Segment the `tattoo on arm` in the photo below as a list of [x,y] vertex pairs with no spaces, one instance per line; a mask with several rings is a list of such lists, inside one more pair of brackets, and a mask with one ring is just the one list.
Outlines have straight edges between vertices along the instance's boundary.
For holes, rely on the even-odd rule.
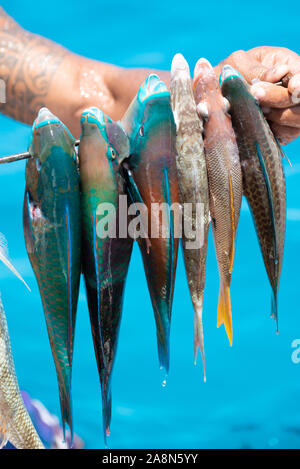
[[55,74],[58,68],[66,56],[69,52],[62,47],[46,39],[30,33],[24,30],[11,18],[5,13],[3,9],[0,9],[0,79],[4,80],[6,93],[6,102],[0,105],[0,111],[17,120],[32,124],[37,111],[40,107],[45,106],[50,85]]

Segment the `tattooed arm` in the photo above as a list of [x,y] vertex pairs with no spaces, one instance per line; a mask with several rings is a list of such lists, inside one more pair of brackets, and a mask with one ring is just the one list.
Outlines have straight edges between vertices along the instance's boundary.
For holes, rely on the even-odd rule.
[[[32,123],[40,107],[46,106],[67,125],[75,137],[80,137],[80,115],[83,109],[92,105],[99,107],[114,120],[119,119],[125,111],[140,85],[150,72],[157,73],[169,85],[169,72],[144,69],[127,69],[85,58],[75,54],[47,39],[31,33],[22,28],[0,8],[0,78],[4,80],[6,87],[6,104],[0,104],[0,111],[16,119],[28,124]],[[222,65],[226,63],[231,64],[243,74],[250,83],[253,77],[269,83],[260,84],[253,90],[262,105],[269,109],[267,117],[271,123],[273,131],[282,143],[288,143],[300,135],[300,57],[290,50],[278,47],[259,47],[248,51],[237,51],[215,67],[216,73],[220,73]],[[292,76],[288,89],[269,84],[278,82],[287,72]]]
[[[57,44],[47,39],[24,30],[0,7],[0,78],[4,80],[6,89],[6,103],[0,104],[0,112],[28,124],[32,123],[40,107],[46,106],[64,122],[77,138],[80,133],[80,121],[79,117],[83,109],[91,105],[97,106],[114,119],[119,119],[122,115],[142,82],[151,70],[144,69],[128,70],[82,57],[71,52]],[[162,78],[168,79],[168,72],[159,72]]]

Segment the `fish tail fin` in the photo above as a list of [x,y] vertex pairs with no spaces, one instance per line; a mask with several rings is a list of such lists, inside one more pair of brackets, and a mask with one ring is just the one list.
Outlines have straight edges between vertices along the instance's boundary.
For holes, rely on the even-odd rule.
[[69,386],[67,390],[64,386],[60,386],[60,401],[62,420],[63,433],[64,441],[66,441],[66,428],[68,425],[70,432],[70,444],[72,448],[73,440],[73,431],[72,412],[72,408],[70,395],[70,391]]
[[195,306],[194,315],[194,354],[195,366],[196,364],[198,347],[200,351],[202,359],[204,374],[204,382],[206,382],[206,375],[205,356],[204,345],[203,322],[202,314],[203,310],[203,304],[202,302]]
[[290,160],[289,159],[286,154],[279,142],[279,141],[275,136],[275,140],[276,140],[280,155],[281,155],[281,157],[286,159],[290,167],[293,168],[293,167]]
[[278,292],[276,287],[272,292],[271,299],[271,317],[275,319],[276,323],[277,331],[277,333],[279,333],[278,316]]
[[219,294],[218,304],[217,317],[217,328],[219,328],[224,322],[224,307],[223,296],[221,288],[220,287]]
[[107,447],[107,439],[110,435],[111,412],[112,402],[110,384],[109,382],[110,380],[105,371],[104,383],[102,389],[102,406],[103,426],[103,430],[105,447]]
[[0,449],[1,449],[7,444],[9,435],[9,428],[6,422],[0,418]]
[[231,307],[230,290],[230,286],[224,286],[220,288],[219,297],[218,311],[217,316],[217,327],[224,323],[225,329],[231,346],[232,344],[233,333],[232,331],[232,320]]
[[161,369],[164,369],[167,374],[168,374],[169,368],[169,337],[167,337],[163,342],[158,338],[157,342],[158,346],[158,350],[159,364]]

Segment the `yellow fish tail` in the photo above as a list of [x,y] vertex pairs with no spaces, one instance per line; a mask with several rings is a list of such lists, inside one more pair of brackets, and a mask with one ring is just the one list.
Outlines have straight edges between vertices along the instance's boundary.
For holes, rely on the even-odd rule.
[[217,327],[224,323],[225,329],[231,346],[233,338],[232,325],[231,303],[230,294],[230,286],[224,286],[226,287],[220,288],[219,297],[218,311],[217,316]]

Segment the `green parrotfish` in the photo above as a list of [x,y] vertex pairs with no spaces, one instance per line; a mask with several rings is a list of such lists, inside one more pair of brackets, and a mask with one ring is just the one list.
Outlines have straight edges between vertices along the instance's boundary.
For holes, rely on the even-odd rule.
[[264,261],[265,266],[272,290],[272,297],[271,314],[277,322],[278,330],[278,294],[284,247],[286,218],[286,193],[285,180],[282,162],[282,151],[269,126],[257,101],[251,93],[249,86],[242,76],[230,66],[224,66],[220,79],[222,91],[230,103],[230,113],[238,144],[243,177],[243,188],[252,214]]
[[[105,115],[99,109],[92,107],[83,112],[81,118],[81,136],[79,148],[79,157],[81,184],[81,197],[83,236],[83,269],[85,280],[93,339],[102,392],[104,438],[110,433],[111,408],[111,378],[116,352],[121,317],[125,283],[132,251],[133,239],[127,236],[127,198],[125,194],[124,181],[119,172],[121,162],[129,155],[129,144],[128,139],[122,128]],[[123,210],[119,218],[119,196],[123,198]],[[119,229],[122,222],[126,231],[124,237],[119,236]]]
[[47,109],[42,107],[33,125],[29,152],[32,156],[27,162],[25,171],[26,181],[23,216],[24,235],[29,258],[37,280],[44,310],[50,343],[57,373],[64,434],[66,423],[72,433],[71,382],[74,336],[81,268],[81,224],[79,178],[75,154],[74,139],[64,124]]
[[157,75],[151,74],[144,82],[121,120],[121,124],[129,137],[130,143],[130,156],[126,163],[128,171],[127,176],[128,191],[134,203],[143,203],[148,213],[144,216],[143,231],[137,240],[141,251],[156,322],[158,349],[160,366],[168,372],[169,366],[169,343],[171,315],[177,258],[178,248],[178,237],[177,230],[178,218],[176,212],[179,201],[176,161],[176,129],[170,102],[170,94],[166,86]]

